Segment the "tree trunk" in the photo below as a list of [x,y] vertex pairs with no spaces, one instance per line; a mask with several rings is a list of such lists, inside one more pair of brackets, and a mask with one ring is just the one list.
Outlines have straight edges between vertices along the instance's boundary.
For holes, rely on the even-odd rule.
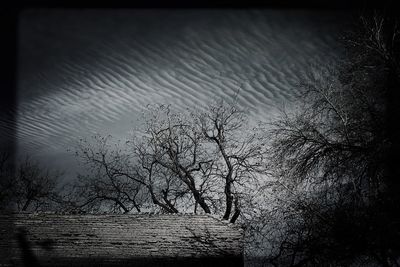
[[236,198],[235,201],[235,211],[230,221],[230,223],[235,223],[241,212],[240,207],[239,209],[238,198]]

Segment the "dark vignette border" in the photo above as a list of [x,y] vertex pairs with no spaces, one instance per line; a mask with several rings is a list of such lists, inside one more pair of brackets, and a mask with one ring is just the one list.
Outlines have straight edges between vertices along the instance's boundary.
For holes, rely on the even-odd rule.
[[[7,127],[11,132],[11,137],[6,140],[1,140],[0,144],[4,146],[0,149],[5,149],[11,156],[15,155],[16,145],[15,139],[16,123],[16,118],[11,111],[15,109],[18,104],[16,96],[17,80],[17,71],[18,67],[17,63],[18,25],[19,14],[25,9],[38,8],[66,8],[71,9],[94,8],[226,8],[230,9],[255,8],[268,8],[291,9],[301,8],[314,9],[341,9],[359,11],[367,9],[379,9],[384,8],[393,12],[397,12],[395,6],[396,0],[371,1],[365,0],[310,0],[298,1],[276,0],[264,1],[260,0],[236,1],[222,0],[224,1],[198,0],[187,1],[179,0],[169,1],[155,0],[114,0],[110,1],[102,0],[25,0],[9,1],[8,6],[5,2],[0,8],[0,37],[1,35],[0,51],[0,114],[7,116],[10,123]],[[400,114],[399,110],[400,102],[400,90],[397,88],[390,93],[390,101],[387,103],[389,111],[388,124],[392,139],[392,145],[391,152],[388,156],[389,168],[393,177],[400,177],[400,172],[396,158],[400,147],[399,141],[400,133]]]

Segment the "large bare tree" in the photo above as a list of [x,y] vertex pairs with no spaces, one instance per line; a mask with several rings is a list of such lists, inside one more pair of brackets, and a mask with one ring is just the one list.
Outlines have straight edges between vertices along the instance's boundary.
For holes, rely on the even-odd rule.
[[140,212],[142,206],[148,207],[150,203],[159,210],[170,213],[187,212],[200,212],[218,214],[224,219],[233,222],[239,217],[244,195],[250,192],[249,187],[254,186],[264,167],[262,163],[264,146],[257,132],[249,128],[246,113],[233,105],[221,101],[208,107],[205,111],[177,112],[167,105],[148,106],[148,111],[145,113],[143,127],[137,132],[135,137],[125,143],[124,148],[110,147],[106,138],[98,137],[95,146],[85,143],[81,144],[78,154],[92,171],[90,175],[82,176],[81,182],[75,185],[75,191],[79,188],[82,201],[78,206],[93,209],[95,202],[97,208],[105,208],[104,203],[110,203],[108,210],[126,212],[133,210]]

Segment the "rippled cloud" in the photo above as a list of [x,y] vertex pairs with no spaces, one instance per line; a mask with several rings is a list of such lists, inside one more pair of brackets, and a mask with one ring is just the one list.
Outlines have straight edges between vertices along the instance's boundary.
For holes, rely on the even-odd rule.
[[66,162],[73,166],[71,156],[65,151],[82,138],[96,133],[109,134],[122,138],[128,135],[140,113],[148,104],[167,103],[179,109],[205,106],[216,98],[231,99],[238,93],[238,103],[249,111],[254,120],[267,118],[280,103],[293,99],[300,90],[299,83],[306,76],[310,66],[330,66],[342,53],[338,38],[345,26],[343,22],[346,14],[330,12],[295,10],[146,10],[26,10],[21,14],[19,36],[18,104],[15,111],[17,118],[17,131],[16,136],[18,151],[37,155],[42,160],[54,165],[65,166]]

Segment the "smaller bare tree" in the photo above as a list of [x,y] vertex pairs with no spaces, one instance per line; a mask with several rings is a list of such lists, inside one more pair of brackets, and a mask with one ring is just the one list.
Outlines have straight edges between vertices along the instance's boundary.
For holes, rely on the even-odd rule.
[[59,197],[59,179],[62,175],[62,173],[58,171],[52,171],[42,168],[39,164],[28,157],[23,161],[15,165],[14,166],[10,159],[6,154],[2,154],[0,164],[0,175],[1,179],[0,188],[0,194],[1,208],[6,210],[27,211],[40,211],[53,209],[58,205]]
[[102,212],[127,213],[133,210],[140,212],[143,203],[146,198],[143,192],[145,185],[144,181],[135,175],[135,170],[132,166],[131,158],[129,156],[121,146],[117,144],[110,144],[109,140],[111,136],[103,137],[97,135],[93,137],[94,143],[90,143],[86,140],[82,139],[77,149],[76,154],[89,171],[88,173],[78,175],[78,179],[74,183],[67,185],[64,191],[63,204],[65,211],[82,212]]

